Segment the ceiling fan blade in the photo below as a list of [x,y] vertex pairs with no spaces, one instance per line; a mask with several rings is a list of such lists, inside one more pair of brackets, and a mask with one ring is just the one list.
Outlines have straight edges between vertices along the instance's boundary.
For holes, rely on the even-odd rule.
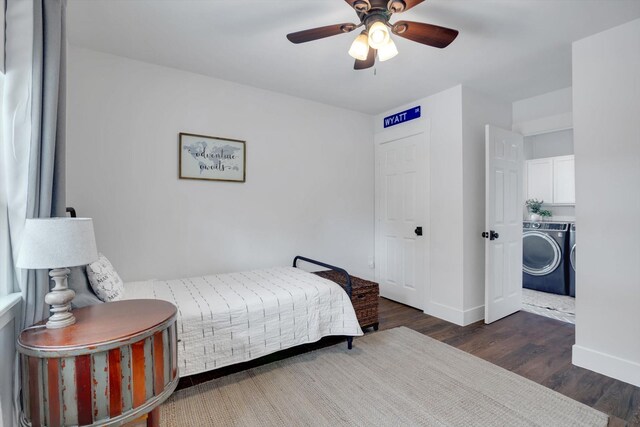
[[336,35],[353,31],[356,27],[356,25],[352,23],[345,23],[341,24],[338,24],[315,28],[287,34],[287,39],[293,43],[297,44],[311,41]]
[[354,69],[357,70],[361,70],[369,68],[373,66],[375,62],[376,52],[376,50],[370,47],[368,53],[367,58],[364,60],[356,60],[354,65]]
[[392,32],[401,37],[423,44],[439,48],[446,48],[457,36],[459,31],[451,29],[424,23],[409,21],[400,21],[392,25]]

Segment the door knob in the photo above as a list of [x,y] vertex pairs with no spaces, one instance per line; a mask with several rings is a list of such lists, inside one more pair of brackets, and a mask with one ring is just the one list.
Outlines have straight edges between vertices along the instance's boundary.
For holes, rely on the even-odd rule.
[[414,231],[417,236],[422,236],[423,234],[422,227],[420,226],[418,226]]
[[490,232],[482,232],[482,237],[485,238],[489,238],[490,240],[494,240],[499,238],[499,234],[493,230],[490,230]]

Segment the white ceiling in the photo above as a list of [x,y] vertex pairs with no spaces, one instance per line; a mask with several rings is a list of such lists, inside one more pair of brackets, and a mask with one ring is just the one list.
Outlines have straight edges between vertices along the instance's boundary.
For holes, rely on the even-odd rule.
[[336,23],[359,22],[354,12],[343,0],[216,0],[204,1],[182,0],[70,0],[68,4],[68,36],[72,44],[161,65],[177,68],[371,114],[380,112],[462,83],[494,97],[508,102],[571,86],[571,42],[640,17],[640,0],[428,0],[394,19],[421,21],[457,29],[461,34],[448,48],[441,50],[394,37],[400,53],[397,57],[365,71],[353,71],[353,59],[346,53],[356,33],[336,36],[298,45],[291,44],[285,37],[287,33]]

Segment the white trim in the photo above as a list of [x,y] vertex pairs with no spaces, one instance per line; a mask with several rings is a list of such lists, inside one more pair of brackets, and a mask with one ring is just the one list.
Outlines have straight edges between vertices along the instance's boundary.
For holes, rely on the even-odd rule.
[[12,320],[16,317],[20,303],[22,298],[20,293],[13,293],[6,296],[0,298],[0,330],[5,326]]
[[482,305],[465,310],[461,310],[447,305],[431,301],[427,303],[427,308],[424,312],[429,315],[442,319],[460,326],[466,326],[470,324],[484,319],[484,305]]
[[536,135],[541,134],[569,129],[573,129],[573,121],[572,112],[555,115],[541,118],[513,124],[511,129],[514,131],[520,133],[524,136]]
[[474,323],[478,321],[484,320],[485,308],[484,304],[463,311],[463,326],[466,326],[470,324]]
[[626,382],[635,386],[640,387],[640,363],[614,356],[581,346],[576,344],[572,348],[572,363],[577,366],[591,370],[616,379]]

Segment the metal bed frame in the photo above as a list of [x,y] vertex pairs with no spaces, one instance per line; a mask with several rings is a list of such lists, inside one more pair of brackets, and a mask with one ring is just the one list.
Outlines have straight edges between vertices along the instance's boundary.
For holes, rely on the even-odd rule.
[[[302,261],[320,266],[336,271],[344,275],[346,279],[346,284],[345,291],[351,300],[352,294],[352,287],[351,278],[347,271],[341,268],[325,263],[305,257],[301,256],[296,256],[293,261],[293,267],[298,269],[297,264],[298,260]],[[347,339],[348,349],[351,350],[353,342],[353,337],[348,336]]]
[[[351,301],[352,293],[352,288],[351,277],[345,269],[331,265],[326,263],[301,256],[296,256],[293,261],[293,267],[298,269],[297,262],[302,261],[324,267],[338,272],[344,275],[346,280],[346,285],[345,290]],[[66,212],[70,214],[71,217],[76,217],[76,210],[72,207],[67,207]],[[348,349],[351,350],[353,345],[353,337],[347,337],[347,341]]]

